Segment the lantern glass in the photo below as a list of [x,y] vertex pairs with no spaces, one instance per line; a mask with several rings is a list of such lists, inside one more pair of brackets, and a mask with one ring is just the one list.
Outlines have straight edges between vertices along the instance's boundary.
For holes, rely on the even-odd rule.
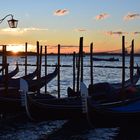
[[12,18],[11,20],[8,20],[9,27],[12,28],[17,28],[18,20],[16,20]]

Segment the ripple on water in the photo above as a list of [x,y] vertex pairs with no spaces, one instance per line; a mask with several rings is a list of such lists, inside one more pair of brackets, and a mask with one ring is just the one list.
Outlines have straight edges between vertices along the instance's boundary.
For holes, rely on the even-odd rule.
[[41,138],[41,137],[53,132],[54,131],[60,128],[61,128],[61,126],[66,122],[64,121],[60,121],[56,120],[58,121],[51,121],[36,123],[31,122],[21,123],[17,123],[3,124],[5,125],[1,126],[0,131],[0,140],[9,140],[7,139],[12,140],[36,140]]

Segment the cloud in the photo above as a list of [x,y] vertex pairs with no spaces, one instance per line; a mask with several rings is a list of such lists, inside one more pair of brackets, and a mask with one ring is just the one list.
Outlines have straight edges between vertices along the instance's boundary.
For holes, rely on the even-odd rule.
[[26,28],[22,29],[26,32],[27,31],[47,31],[49,29],[43,28],[36,28],[32,27],[30,28]]
[[33,27],[29,28],[11,28],[13,29],[9,28],[5,28],[0,30],[1,32],[8,33],[14,33],[12,34],[17,33],[22,34],[26,32],[35,31],[46,31],[49,29],[41,28],[36,28]]
[[140,32],[139,31],[133,32],[129,32],[115,31],[108,31],[104,33],[111,36],[118,36],[128,34],[135,35],[140,34]]
[[88,30],[84,29],[80,28],[82,29],[75,29],[75,31],[80,32],[84,32]]
[[140,34],[140,32],[136,31],[138,32],[133,32],[134,35]]
[[69,13],[70,12],[66,9],[59,9],[55,11],[54,14],[54,15],[59,16],[63,16]]
[[[15,44],[7,44],[7,50],[10,51],[14,51],[12,50],[17,51],[24,51],[25,47],[25,44],[20,44],[22,43],[18,44],[19,43]],[[36,48],[36,46],[31,44],[28,44],[28,51],[37,51],[33,49]]]
[[139,18],[140,18],[140,14],[139,13],[135,13],[131,14],[133,13],[128,13],[125,17],[124,15],[124,20],[128,21],[129,20],[133,20]]
[[98,20],[102,20],[108,18],[110,15],[106,13],[102,13],[102,14],[96,16],[95,19]]
[[111,35],[119,36],[125,34],[129,34],[127,32],[117,31],[109,31],[104,33],[108,34],[106,35],[110,35],[113,36]]

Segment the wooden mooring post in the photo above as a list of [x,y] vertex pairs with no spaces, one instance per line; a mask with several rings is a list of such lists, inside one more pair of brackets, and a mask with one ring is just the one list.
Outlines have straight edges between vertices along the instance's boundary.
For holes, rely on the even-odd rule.
[[75,72],[75,66],[76,62],[75,64],[76,58],[75,60],[76,54],[77,53],[73,52],[73,90],[75,93],[75,75],[76,77]]
[[58,63],[57,61],[58,65],[58,98],[60,98],[60,44],[58,44]]
[[132,40],[131,45],[130,59],[130,76],[131,84],[133,84],[133,80],[134,68],[134,40]]
[[37,65],[36,63],[37,67],[37,79],[39,79],[39,42],[37,40],[37,49],[36,58],[37,62],[36,60]]
[[90,46],[90,73],[91,81],[91,85],[93,85],[93,43],[91,43]]
[[81,37],[80,40],[80,51],[81,63],[81,80],[79,81],[83,82],[83,37]]
[[[45,46],[45,76],[47,75],[47,46]],[[45,84],[45,94],[47,91],[47,84]],[[47,80],[45,77],[45,80],[46,81]],[[46,83],[47,82],[45,82],[45,83]]]
[[[37,76],[39,76],[38,80],[40,81],[41,77],[41,73],[42,61],[42,46],[40,46],[39,61],[39,75]],[[40,88],[38,88],[38,93],[40,93]]]
[[125,83],[125,36],[122,36],[122,89],[124,89]]
[[80,76],[83,74],[80,75],[81,68],[80,70],[81,66],[81,46],[83,41],[83,37],[80,37],[79,46],[79,51],[77,61],[77,94],[79,92],[79,88],[80,84],[79,86],[80,82],[79,84],[80,80]]
[[[39,46],[39,42],[37,40],[37,63],[36,61],[37,65],[37,79],[39,82],[40,78],[40,68],[39,63],[40,65],[40,59]],[[40,89],[38,87],[37,93],[40,93]]]
[[27,41],[25,44],[25,77],[27,74],[27,64],[28,66],[27,61]]
[[41,44],[40,48],[39,61],[39,78],[41,78],[41,74],[42,62],[42,50],[43,46]]

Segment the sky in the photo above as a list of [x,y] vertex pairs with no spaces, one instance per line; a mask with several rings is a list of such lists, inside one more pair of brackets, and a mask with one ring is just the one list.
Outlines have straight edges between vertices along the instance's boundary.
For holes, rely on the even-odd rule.
[[69,53],[74,51],[78,51],[79,40],[80,36],[84,38],[84,50],[88,53],[90,43],[93,42],[94,48],[94,52],[104,52],[121,49],[122,40],[122,36],[125,36],[126,47],[131,46],[131,42],[134,38],[135,44],[135,51],[140,52],[140,0],[39,0],[25,0],[21,1],[17,0],[5,0],[1,1],[0,8],[0,19],[9,14],[13,14],[15,19],[19,20],[18,24],[18,28],[14,29],[9,28],[6,20],[11,19],[8,16],[0,25],[0,45],[7,45],[9,50],[17,51],[21,51],[24,49],[24,45],[27,41],[29,51],[36,51],[36,42],[39,41],[41,46],[48,45],[48,52],[57,52],[57,47],[59,43],[61,46],[61,52]]

